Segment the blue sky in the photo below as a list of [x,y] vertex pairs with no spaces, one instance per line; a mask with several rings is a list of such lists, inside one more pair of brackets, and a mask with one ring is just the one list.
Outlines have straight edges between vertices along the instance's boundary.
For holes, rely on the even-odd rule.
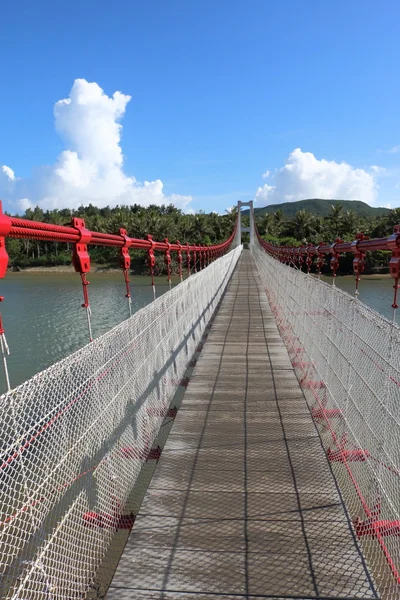
[[[223,211],[236,202],[256,197],[258,205],[315,196],[362,199],[376,205],[400,206],[400,128],[399,37],[400,2],[348,1],[202,0],[198,2],[176,0],[147,2],[90,0],[61,3],[18,0],[2,7],[0,38],[2,65],[0,104],[0,166],[0,194],[11,212],[38,203],[45,207],[76,206],[88,199],[100,205],[122,202],[173,202],[187,210]],[[53,113],[55,102],[70,98],[56,120]],[[110,99],[116,90],[132,98],[114,101]]]

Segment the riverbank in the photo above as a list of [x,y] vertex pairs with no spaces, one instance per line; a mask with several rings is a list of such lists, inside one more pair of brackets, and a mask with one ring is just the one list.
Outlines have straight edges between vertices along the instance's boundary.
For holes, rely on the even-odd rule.
[[[57,266],[36,266],[20,268],[16,269],[12,268],[8,270],[8,273],[19,274],[47,274],[68,274],[75,273],[74,267],[71,265],[59,265]],[[117,267],[97,264],[92,264],[90,272],[92,274],[103,274],[120,273],[121,269]],[[362,273],[362,280],[377,280],[390,278],[390,273]],[[148,275],[148,272],[144,271],[131,271],[129,275],[144,276]],[[338,274],[336,278],[345,279],[354,279],[354,274],[348,274],[344,275]],[[328,273],[323,273],[323,279],[331,279],[331,275]],[[166,273],[159,273],[158,276],[166,277]]]
[[[56,266],[36,266],[20,268],[12,268],[7,272],[13,273],[17,273],[21,274],[28,273],[30,274],[35,273],[55,273],[60,274],[67,273],[65,274],[75,273],[75,268],[71,265],[60,265]],[[120,268],[101,265],[92,264],[90,273],[117,273],[121,271]]]

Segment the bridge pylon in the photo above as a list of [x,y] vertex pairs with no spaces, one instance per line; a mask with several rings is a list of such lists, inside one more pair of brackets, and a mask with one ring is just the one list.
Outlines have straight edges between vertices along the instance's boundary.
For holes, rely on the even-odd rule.
[[[254,213],[253,200],[246,202],[238,201],[237,211],[238,209],[238,224],[236,234],[236,247],[242,243],[241,239],[242,233],[247,232],[250,234],[250,246],[254,245]],[[249,206],[250,208],[249,213],[250,211],[250,227],[243,227],[241,219],[241,210],[242,206]]]

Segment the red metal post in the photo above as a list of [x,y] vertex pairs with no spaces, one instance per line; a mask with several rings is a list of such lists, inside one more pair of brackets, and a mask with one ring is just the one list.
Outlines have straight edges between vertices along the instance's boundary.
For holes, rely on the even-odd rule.
[[193,251],[194,268],[194,272],[197,273],[197,251],[196,253],[197,248],[198,247],[194,246]]
[[171,289],[171,256],[170,251],[171,245],[169,242],[168,238],[164,238],[164,242],[167,246],[167,248],[165,251],[165,263],[167,267],[168,281],[169,285],[169,289]]
[[124,244],[120,250],[120,266],[123,271],[126,290],[125,296],[128,301],[128,307],[130,316],[132,316],[131,299],[130,283],[129,276],[129,272],[131,264],[131,260],[129,252],[129,249],[131,245],[131,241],[127,234],[126,229],[120,227],[119,232],[120,236],[124,239]]
[[355,276],[356,288],[355,292],[356,298],[359,294],[359,284],[361,277],[362,272],[364,271],[365,265],[365,255],[366,253],[359,249],[359,245],[360,241],[369,239],[368,236],[364,236],[362,232],[356,234],[356,240],[352,242],[351,247],[354,254],[353,265],[353,269]]
[[392,251],[392,255],[389,264],[390,274],[393,279],[394,277],[395,285],[393,286],[394,290],[394,297],[392,305],[393,311],[393,320],[395,320],[396,310],[398,308],[397,299],[399,286],[400,270],[400,225],[395,225],[393,234],[388,238],[388,248]]
[[191,257],[190,248],[188,244],[186,244],[186,248],[187,264],[188,276],[190,276],[191,272]]
[[72,227],[79,233],[79,241],[74,244],[73,247],[72,261],[76,272],[80,273],[82,284],[84,301],[81,306],[86,309],[89,334],[90,341],[93,341],[91,322],[90,318],[91,314],[91,310],[88,297],[88,291],[87,287],[89,283],[87,280],[87,274],[90,270],[90,258],[88,253],[87,244],[90,243],[92,235],[90,231],[86,229],[84,219],[73,217],[71,223]]
[[322,269],[324,265],[324,262],[325,258],[323,253],[319,251],[320,246],[324,245],[323,241],[322,243],[321,241],[320,243],[316,248],[316,252],[318,257],[317,260],[317,266],[318,272],[317,270],[318,278],[320,278],[322,273]]
[[182,246],[179,241],[178,239],[176,243],[178,245],[177,258],[178,263],[180,280],[181,282],[183,281],[182,266],[183,257],[182,256]]
[[307,273],[310,274],[313,264],[313,259],[314,253],[312,250],[311,252],[309,251],[310,247],[309,245],[306,249],[307,254],[306,261],[307,269]]
[[336,250],[336,245],[342,242],[342,240],[338,238],[337,238],[333,244],[331,245],[330,250],[332,257],[330,261],[330,267],[332,271],[333,281],[333,285],[335,285],[335,279],[337,275],[336,272],[337,271],[339,267],[339,262],[340,254],[341,253]]
[[154,251],[156,245],[151,234],[146,234],[145,239],[151,244],[149,249],[147,250],[148,258],[148,265],[150,272],[151,276],[151,280],[153,292],[153,297],[155,301],[156,295],[154,275],[154,270],[156,262]]

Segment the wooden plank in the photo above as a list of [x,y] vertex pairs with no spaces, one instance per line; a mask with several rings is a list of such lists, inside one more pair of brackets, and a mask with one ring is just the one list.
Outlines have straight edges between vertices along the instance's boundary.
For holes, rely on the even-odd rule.
[[245,251],[219,309],[191,378],[181,407],[107,595],[107,599],[160,599],[269,598],[377,598],[312,420],[249,252]]

